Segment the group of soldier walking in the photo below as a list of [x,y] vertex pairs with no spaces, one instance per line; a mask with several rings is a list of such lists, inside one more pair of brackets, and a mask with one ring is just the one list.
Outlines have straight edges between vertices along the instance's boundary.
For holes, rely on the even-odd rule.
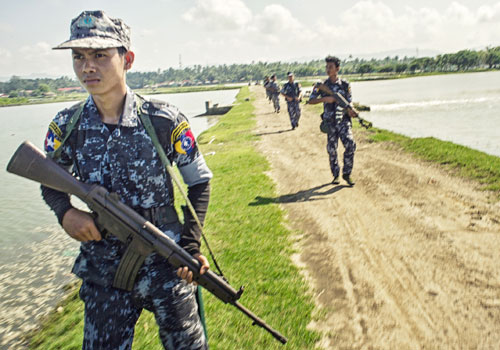
[[[343,159],[342,177],[349,186],[355,186],[351,176],[353,167],[356,144],[353,137],[352,128],[352,118],[356,117],[358,113],[352,106],[351,88],[349,82],[339,77],[340,59],[333,56],[325,57],[327,78],[323,83],[315,85],[306,103],[311,104],[323,103],[324,110],[321,115],[322,121],[321,131],[327,134],[327,150],[329,157],[330,166],[333,177],[332,184],[339,184],[341,170],[338,160],[337,148],[339,138],[345,149]],[[287,72],[288,80],[281,89],[276,81],[276,75],[264,78],[264,86],[267,98],[272,101],[275,113],[280,112],[279,97],[282,94],[286,102],[292,130],[298,127],[301,114],[300,103],[302,99],[302,91],[300,83],[294,81],[294,72]],[[340,94],[348,104],[343,103],[328,92]],[[325,89],[318,88],[319,85],[324,85]]]

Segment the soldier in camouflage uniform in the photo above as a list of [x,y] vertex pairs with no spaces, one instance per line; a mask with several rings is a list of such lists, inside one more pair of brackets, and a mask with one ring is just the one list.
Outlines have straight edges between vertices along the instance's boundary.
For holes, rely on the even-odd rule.
[[280,106],[279,101],[280,89],[278,84],[276,81],[276,76],[274,73],[271,77],[271,81],[268,85],[268,88],[271,94],[271,99],[273,103],[275,113],[279,113],[280,111]]
[[267,75],[264,79],[263,87],[265,88],[266,96],[266,97],[270,103],[272,99],[272,95],[270,90],[269,87],[270,82],[271,82],[269,77]]
[[[339,184],[339,180],[340,168],[338,162],[337,153],[338,139],[340,138],[345,149],[344,154],[344,162],[342,172],[342,178],[351,186],[355,185],[351,175],[354,159],[354,153],[356,149],[356,144],[353,138],[351,118],[356,117],[356,111],[352,109],[343,110],[339,105],[333,96],[328,96],[322,91],[314,88],[307,103],[312,104],[323,103],[324,107],[324,111],[322,118],[326,125],[327,129],[327,150],[329,157],[331,170],[334,178],[332,183]],[[350,104],[352,100],[350,84],[346,80],[338,78],[338,74],[340,67],[340,61],[337,57],[329,56],[325,58],[326,64],[326,71],[329,77],[324,83],[331,91],[340,93]]]
[[[59,112],[50,125],[45,141],[45,150],[61,165],[68,168],[84,183],[102,185],[110,192],[116,193],[122,201],[154,224],[200,261],[202,274],[209,268],[208,260],[200,252],[200,234],[189,214],[182,226],[173,205],[174,200],[171,180],[159,157],[158,153],[140,118],[141,113],[148,114],[162,146],[171,162],[176,164],[188,188],[188,195],[202,223],[208,206],[209,194],[209,181],[212,175],[199,151],[186,117],[174,107],[166,103],[147,101],[137,96],[126,86],[126,72],[133,66],[134,54],[130,49],[130,29],[121,19],[112,19],[101,11],[85,11],[71,22],[71,39],[54,48],[72,50],[74,72],[90,95],[84,103]],[[144,308],[153,312],[159,327],[160,339],[165,349],[176,350],[209,349],[196,302],[196,288],[192,283],[192,272],[184,268],[176,270],[162,257],[153,252],[139,266],[131,291],[115,285],[114,278],[127,247],[112,235],[103,235],[97,228],[91,215],[72,206],[68,195],[42,186],[42,196],[51,209],[55,212],[60,224],[71,237],[81,242],[81,248],[72,271],[83,280],[79,295],[85,304],[85,319],[83,349],[131,349],[136,321]],[[68,121],[78,110],[80,114],[78,121],[72,129]],[[68,131],[69,138],[62,143]]]
[[302,96],[301,87],[299,83],[294,83],[294,75],[291,71],[287,73],[288,78],[288,82],[284,84],[280,94],[283,94],[287,103],[287,107],[290,119],[292,130],[298,127],[298,123],[301,115],[300,103]]

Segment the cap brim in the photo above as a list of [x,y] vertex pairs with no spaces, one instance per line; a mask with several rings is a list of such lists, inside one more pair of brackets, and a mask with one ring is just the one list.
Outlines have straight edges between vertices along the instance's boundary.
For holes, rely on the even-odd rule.
[[53,47],[54,50],[61,49],[86,48],[99,49],[103,49],[120,47],[124,47],[124,44],[120,41],[109,38],[103,38],[89,37],[85,38],[70,40],[64,42],[57,46]]

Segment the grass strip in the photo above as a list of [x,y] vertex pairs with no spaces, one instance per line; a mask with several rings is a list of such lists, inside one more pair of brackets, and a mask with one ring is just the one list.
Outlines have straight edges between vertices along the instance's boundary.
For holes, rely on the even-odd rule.
[[[272,181],[265,173],[269,168],[268,162],[253,146],[258,137],[252,134],[255,124],[254,110],[248,89],[244,86],[237,97],[236,106],[228,113],[220,118],[218,123],[200,136],[198,142],[210,168],[213,172],[211,201],[205,227],[209,242],[225,275],[236,290],[241,284],[246,287],[240,302],[288,338],[287,349],[314,349],[320,335],[306,329],[313,317],[314,304],[307,290],[306,283],[289,257],[294,253],[291,232],[283,226],[283,212],[277,204],[259,205],[255,198],[259,196],[270,197],[275,196],[275,187]],[[283,345],[261,328],[252,326],[251,321],[234,307],[224,304],[204,290],[204,299],[210,348],[214,350],[244,349],[282,349]],[[30,336],[30,349],[81,349],[83,329],[83,304],[78,298],[76,285],[68,298],[43,323],[41,329]],[[136,327],[133,349],[162,350],[153,315],[149,312],[143,312]]]
[[491,191],[500,199],[500,158],[492,155],[450,142],[437,139],[433,137],[417,138],[411,138],[385,130],[377,129],[372,129],[368,131],[370,140],[377,142],[391,142],[400,146],[405,150],[415,154],[425,160],[440,164],[455,174],[464,178],[475,180],[479,183],[482,190]]

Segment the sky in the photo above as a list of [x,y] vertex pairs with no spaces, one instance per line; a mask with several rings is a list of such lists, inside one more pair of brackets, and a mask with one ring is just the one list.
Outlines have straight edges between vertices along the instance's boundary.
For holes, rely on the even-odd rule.
[[136,56],[133,71],[153,71],[197,65],[215,65],[239,63],[287,61],[306,61],[321,59],[330,54],[344,58],[350,56],[363,58],[392,56],[434,56],[441,53],[451,53],[464,49],[483,49],[489,46],[500,46],[500,0],[421,0],[417,1],[397,0],[372,0],[350,1],[324,0],[135,0],[88,0],[84,1],[66,0],[2,0],[0,16],[0,79],[5,80],[14,75],[25,77],[44,77],[73,76],[70,51],[50,49],[68,39],[71,20],[84,10],[104,10],[109,16],[123,19],[132,29],[132,48]]

